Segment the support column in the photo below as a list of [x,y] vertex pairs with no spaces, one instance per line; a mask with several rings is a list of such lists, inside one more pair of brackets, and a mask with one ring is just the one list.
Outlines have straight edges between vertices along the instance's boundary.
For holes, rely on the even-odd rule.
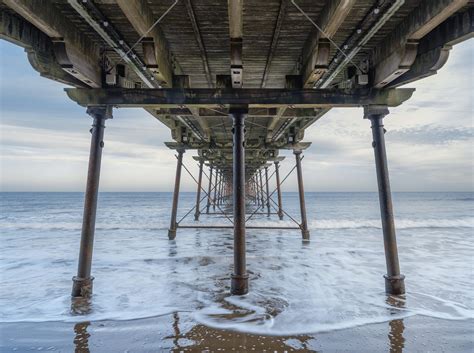
[[168,236],[170,240],[175,239],[176,235],[177,225],[176,221],[177,217],[177,212],[179,196],[180,183],[181,175],[182,163],[183,155],[185,151],[184,149],[177,150],[178,154],[177,166],[176,170],[175,185],[174,191],[171,218],[170,227],[168,232]]
[[372,145],[374,150],[379,196],[384,243],[387,272],[385,276],[385,287],[386,293],[396,295],[405,293],[404,275],[400,273],[396,236],[390,185],[384,135],[385,131],[383,123],[383,117],[389,113],[387,106],[366,106],[364,109],[364,118],[370,119],[372,131],[373,139]]
[[207,200],[206,213],[209,214],[210,207],[211,203],[212,182],[213,172],[213,166],[211,166],[210,169],[209,183],[208,187]]
[[310,236],[307,224],[307,220],[305,204],[304,190],[302,170],[301,163],[301,155],[302,151],[298,150],[294,150],[295,158],[296,156],[296,161],[298,185],[300,205],[301,217],[301,223],[300,228],[301,226],[302,236],[303,240],[309,240]]
[[262,210],[263,210],[265,206],[264,197],[265,197],[264,194],[263,186],[262,173],[261,169],[259,169],[259,179],[260,183],[261,197],[261,206]]
[[222,197],[223,185],[224,181],[223,178],[223,174],[221,171],[220,176],[219,183],[219,187],[217,201],[217,205],[222,205]]
[[104,144],[103,140],[105,125],[105,120],[112,117],[112,107],[97,107],[93,108],[89,107],[86,112],[94,118],[91,133],[92,132],[89,160],[87,182],[86,187],[82,228],[78,267],[77,276],[73,277],[72,297],[78,297],[87,298],[92,295],[93,279],[91,275],[91,271],[95,226],[98,196],[99,186],[102,151]]
[[196,200],[196,208],[194,218],[195,216],[195,221],[197,221],[199,220],[200,212],[200,203],[201,191],[202,183],[203,167],[204,161],[201,159],[200,158],[199,165],[199,171],[198,182]]
[[256,204],[259,209],[260,206],[260,192],[258,183],[258,179],[257,174],[254,175],[255,179],[254,184],[255,182],[256,196]]
[[269,181],[268,172],[268,168],[266,165],[265,169],[265,173],[266,187],[266,200],[267,212],[267,216],[270,216],[270,200],[269,195],[270,197],[269,190]]
[[279,166],[279,162],[277,161],[274,162],[275,166],[275,172],[277,188],[278,208],[278,215],[280,220],[284,219],[283,218],[282,199],[280,184]]
[[248,108],[230,108],[230,115],[233,120],[233,179],[234,233],[234,271],[231,277],[231,293],[235,295],[242,295],[248,293],[248,275],[246,269],[246,254],[245,231],[245,162],[245,148],[244,144],[245,140],[244,121],[248,112]]
[[219,183],[218,185],[219,179],[219,173],[216,167],[215,174],[215,184],[214,189],[213,206],[213,211],[215,211],[216,207],[217,191],[218,191]]

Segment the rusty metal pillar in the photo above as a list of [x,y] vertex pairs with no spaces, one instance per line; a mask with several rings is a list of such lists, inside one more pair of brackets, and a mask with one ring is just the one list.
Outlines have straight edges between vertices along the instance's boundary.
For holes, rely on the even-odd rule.
[[215,212],[216,207],[216,203],[217,193],[219,185],[219,172],[216,167],[215,174],[215,179],[214,192],[214,196],[212,201],[213,205],[213,209]]
[[217,201],[217,205],[222,205],[222,200],[223,186],[224,180],[223,176],[223,172],[221,170],[220,177],[219,187]]
[[231,277],[231,293],[235,295],[242,295],[248,293],[248,275],[246,269],[245,216],[246,211],[245,198],[245,128],[245,118],[248,112],[248,108],[231,108],[229,113],[233,120],[233,188],[234,242],[234,271]]
[[282,220],[283,218],[282,199],[280,183],[279,166],[279,162],[277,161],[274,162],[275,166],[275,172],[277,188],[278,209],[277,214],[278,212],[279,219]]
[[94,278],[91,275],[92,258],[94,237],[99,186],[102,151],[104,144],[103,140],[105,125],[105,120],[112,117],[112,107],[97,107],[93,108],[89,107],[86,112],[94,118],[91,132],[92,136],[91,141],[86,189],[85,196],[80,248],[77,275],[73,277],[72,297],[78,297],[87,298],[91,296]]
[[302,150],[293,150],[296,158],[296,164],[298,184],[299,196],[300,204],[301,218],[301,222],[300,227],[302,232],[302,236],[303,240],[309,240],[310,236],[307,224],[307,220],[305,202],[304,190],[302,170],[301,163],[301,156]]
[[374,149],[375,160],[379,195],[379,199],[383,232],[384,244],[387,272],[385,276],[385,287],[386,293],[396,295],[405,293],[405,286],[404,282],[405,276],[400,273],[396,236],[390,185],[384,135],[385,131],[383,123],[383,119],[389,112],[387,106],[366,106],[364,109],[364,118],[370,119],[373,138],[372,145]]
[[256,204],[258,208],[260,205],[260,192],[258,182],[258,178],[256,173],[254,176],[255,178],[255,182],[254,180],[256,192],[255,196],[256,198]]
[[260,168],[259,171],[259,178],[261,194],[260,193],[261,199],[261,209],[263,210],[265,206],[264,197],[263,183],[262,176],[262,172]]
[[268,168],[269,167],[265,166],[265,171],[266,189],[266,200],[267,212],[267,216],[270,216],[270,201],[269,184]]
[[201,194],[202,182],[203,168],[204,160],[200,159],[199,164],[199,171],[198,182],[196,200],[196,208],[194,218],[195,216],[195,221],[197,221],[199,220],[200,212],[200,200]]
[[168,232],[168,236],[171,241],[176,238],[177,225],[176,221],[177,217],[177,212],[179,196],[180,183],[181,175],[182,163],[183,155],[185,151],[184,149],[178,149],[177,151],[178,153],[175,183],[173,198],[172,210],[171,217],[170,227]]
[[210,167],[210,172],[208,189],[207,198],[206,213],[209,214],[210,207],[211,203],[212,182],[213,172],[213,166]]

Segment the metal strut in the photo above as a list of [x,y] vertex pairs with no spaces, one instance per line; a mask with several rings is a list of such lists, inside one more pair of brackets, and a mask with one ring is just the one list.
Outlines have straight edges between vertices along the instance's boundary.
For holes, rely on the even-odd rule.
[[203,172],[203,168],[204,160],[201,159],[199,162],[199,172],[197,189],[196,200],[196,204],[195,208],[196,210],[194,217],[195,217],[195,221],[197,221],[199,220],[200,212],[200,201],[202,178]]
[[307,224],[306,210],[305,203],[304,190],[302,170],[301,163],[301,156],[302,150],[294,150],[296,160],[296,164],[298,183],[299,198],[300,202],[301,221],[301,225],[302,236],[303,240],[309,240],[310,236]]
[[211,202],[211,192],[212,184],[213,170],[213,166],[211,166],[210,169],[209,183],[208,188],[208,194],[207,192],[208,197],[207,200],[206,213],[209,214]]
[[372,145],[374,150],[380,205],[384,244],[387,272],[385,276],[385,287],[386,293],[397,295],[405,293],[405,286],[404,282],[405,276],[400,273],[394,218],[389,177],[388,167],[385,144],[383,119],[389,112],[387,106],[366,106],[364,109],[364,118],[370,119],[372,131],[373,139]]
[[275,166],[275,172],[277,189],[278,209],[278,215],[280,220],[282,220],[283,219],[282,204],[281,185],[280,183],[279,166],[279,162],[277,161],[274,162]]
[[234,271],[231,277],[231,293],[235,295],[242,295],[248,293],[248,275],[246,269],[245,219],[245,149],[244,144],[245,138],[244,134],[245,122],[245,118],[248,112],[248,108],[231,108],[229,113],[233,121],[233,194],[234,216]]
[[177,225],[176,221],[177,215],[177,211],[179,196],[181,173],[183,155],[185,151],[184,149],[178,149],[177,164],[175,182],[175,186],[173,196],[173,200],[171,218],[170,227],[168,233],[168,238],[171,240],[175,239],[176,235]]
[[104,107],[88,108],[87,113],[92,116],[94,120],[91,131],[91,141],[88,170],[84,207],[83,219],[77,276],[73,277],[72,297],[77,297],[87,298],[91,296],[94,278],[91,275],[92,258],[98,197],[102,151],[104,144],[103,140],[105,125],[105,120],[112,117],[112,106]]

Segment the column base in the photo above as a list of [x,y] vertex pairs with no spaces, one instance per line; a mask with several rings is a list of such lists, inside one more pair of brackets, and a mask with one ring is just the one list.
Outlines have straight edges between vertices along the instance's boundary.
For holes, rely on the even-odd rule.
[[247,274],[245,275],[238,275],[232,274],[231,279],[231,294],[234,295],[243,295],[248,293],[248,280],[249,276]]
[[89,298],[92,296],[93,284],[94,277],[87,278],[83,278],[75,276],[74,276],[72,280],[73,280],[73,286],[71,296],[75,298]]
[[384,275],[385,281],[385,291],[387,294],[398,295],[405,294],[405,285],[404,281],[405,277],[404,275],[392,276]]
[[278,215],[280,220],[283,220],[283,213],[279,212]]
[[304,230],[300,231],[302,232],[302,239],[305,241],[309,241],[310,239],[310,235],[309,230]]
[[168,232],[168,236],[169,240],[174,240],[176,237],[176,231],[177,233],[176,229],[169,229]]
[[199,221],[200,213],[196,214],[194,216],[195,221]]

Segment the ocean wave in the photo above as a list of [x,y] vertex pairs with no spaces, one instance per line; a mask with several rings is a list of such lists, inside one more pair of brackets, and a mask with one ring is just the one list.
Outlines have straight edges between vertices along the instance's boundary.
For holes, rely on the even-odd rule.
[[[468,217],[470,218],[448,219],[395,219],[395,225],[397,229],[426,228],[474,228],[474,217]],[[368,220],[358,220],[358,221],[343,219],[338,220],[332,219],[327,220],[321,219],[323,220],[315,220],[310,222],[309,227],[316,229],[346,229],[369,228],[382,228],[380,219]]]
[[[395,219],[395,225],[397,229],[430,228],[474,228],[474,217],[466,217],[468,218],[448,219]],[[309,222],[309,229],[355,229],[372,228],[381,229],[381,223],[380,219],[363,219],[359,220],[341,219],[317,219]],[[81,223],[65,222],[51,223],[33,222],[29,223],[21,222],[2,222],[0,229],[9,230],[29,230],[62,231],[81,231]],[[97,224],[96,231],[116,231],[120,230],[131,231],[156,231],[165,230],[169,227],[168,219],[157,222],[145,223],[147,222],[127,223]],[[291,221],[287,220],[278,222],[259,219],[246,223],[250,226],[253,225],[273,227],[277,226],[292,227],[297,226]],[[197,223],[216,226],[222,225],[229,226],[223,220],[217,219]],[[196,224],[189,221],[189,225]]]

